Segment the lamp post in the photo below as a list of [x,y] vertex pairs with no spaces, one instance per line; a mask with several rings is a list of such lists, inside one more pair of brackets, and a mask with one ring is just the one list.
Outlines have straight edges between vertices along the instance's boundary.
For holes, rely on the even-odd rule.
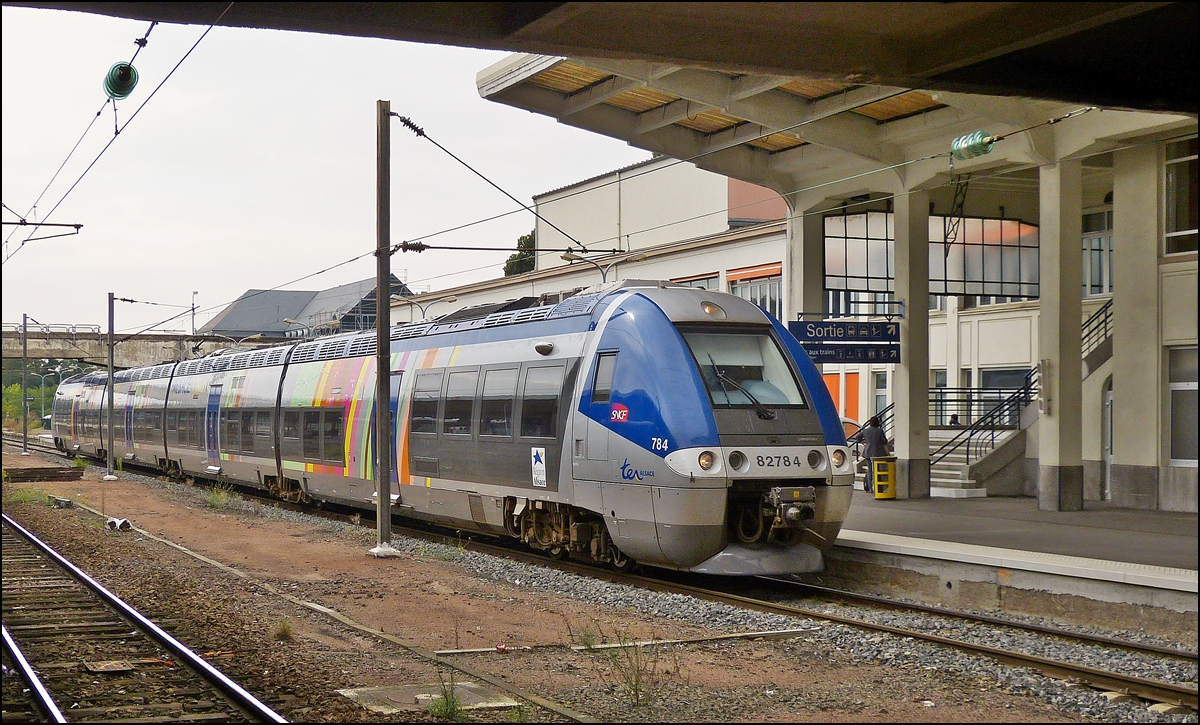
[[38,377],[40,382],[39,387],[40,392],[39,397],[41,400],[41,419],[45,419],[44,392],[44,378],[52,376],[58,371],[55,369],[50,372],[42,374],[34,373],[28,373],[34,377]]
[[646,253],[640,253],[631,255],[615,260],[603,267],[598,263],[574,252],[567,252],[560,256],[565,261],[572,262],[579,261],[588,263],[595,267],[601,272],[602,278],[602,283],[606,282],[607,273],[618,263],[640,261],[646,257]]
[[191,318],[191,323],[192,335],[194,336],[196,332],[195,329],[195,310],[196,312],[195,299],[199,291],[192,291]]
[[443,302],[452,303],[458,300],[457,295],[451,295],[447,297],[438,298],[427,302],[423,305],[411,298],[396,295],[391,298],[394,301],[403,302],[418,307],[421,312],[421,319],[425,319],[427,309],[439,302]]
[[298,325],[305,328],[305,332],[303,338],[306,340],[312,332],[312,327],[306,324],[291,318],[284,318],[283,322],[290,325]]

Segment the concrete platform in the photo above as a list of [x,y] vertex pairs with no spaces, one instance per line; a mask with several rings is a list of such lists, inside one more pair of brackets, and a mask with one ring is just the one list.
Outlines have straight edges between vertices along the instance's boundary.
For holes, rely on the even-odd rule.
[[1112,508],[1101,502],[1085,502],[1083,512],[1039,512],[1035,498],[994,497],[962,499],[940,498],[908,500],[877,500],[864,491],[856,491],[840,539],[854,536],[851,532],[863,532],[954,543],[1196,571],[1198,555],[1198,514]]
[[1197,514],[1135,511],[1088,502],[1080,512],[1040,512],[1033,498],[975,498],[971,499],[877,500],[866,492],[856,491],[846,523],[833,550],[827,554],[824,576],[849,584],[948,606],[1009,610],[1120,628],[1128,623],[1194,642],[1197,609]]

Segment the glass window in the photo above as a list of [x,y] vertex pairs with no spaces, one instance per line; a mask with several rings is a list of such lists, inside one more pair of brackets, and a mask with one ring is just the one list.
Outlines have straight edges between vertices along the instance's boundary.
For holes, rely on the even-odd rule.
[[446,402],[443,417],[443,432],[447,434],[470,435],[472,431],[471,426],[472,414],[479,373],[475,371],[451,372],[447,380]]
[[178,412],[173,410],[167,412],[167,431],[176,431],[178,428]]
[[255,434],[257,438],[264,439],[269,439],[272,435],[272,427],[271,423],[272,411],[258,411],[256,416]]
[[340,466],[345,466],[344,453],[343,420],[344,410],[326,410],[322,412],[323,428],[322,432],[323,444],[323,457],[325,461]]
[[243,411],[241,417],[241,438],[240,443],[242,451],[251,452],[255,451],[255,436],[254,432],[256,415],[254,411]]
[[606,353],[598,356],[592,394],[592,403],[606,403],[610,401],[612,382],[617,353]]
[[531,368],[527,369],[522,402],[521,435],[525,437],[556,437],[557,432],[556,428],[558,405],[558,399],[561,393],[564,369],[560,366]]
[[765,334],[748,334],[681,331],[693,354],[714,405],[753,405],[754,400],[763,405],[805,405],[804,399],[786,361],[773,338]]
[[411,433],[428,433],[437,434],[437,411],[443,374],[442,372],[418,374],[416,378],[411,408]]
[[301,413],[297,411],[284,411],[283,416],[283,423],[281,433],[281,456],[285,458],[296,459],[301,456]]
[[778,319],[782,318],[781,276],[774,276],[758,279],[734,281],[730,283],[730,293],[741,297],[760,307]]
[[1171,430],[1170,435],[1170,456],[1172,463],[1196,465],[1198,456],[1197,429],[1198,403],[1198,353],[1196,347],[1171,349],[1169,353],[1169,381]]
[[321,459],[321,444],[320,440],[321,428],[321,411],[303,411],[303,458],[317,460]]
[[884,410],[887,406],[887,372],[876,372],[873,374],[874,380],[874,388],[875,392],[874,397],[875,402],[874,409],[874,413],[877,414]]
[[484,375],[483,396],[480,415],[480,434],[491,436],[512,436],[513,401],[516,391],[519,369],[488,370]]
[[1082,265],[1082,290],[1085,295],[1112,294],[1112,258],[1113,250],[1112,210],[1083,214]]
[[1005,369],[981,370],[981,387],[1012,390],[1022,388],[1030,369],[1023,368],[1021,369]]
[[711,290],[719,290],[719,275],[713,275],[707,277],[678,281],[674,282],[683,286]]
[[1168,254],[1198,251],[1197,238],[1197,137],[1166,144],[1164,212],[1165,236],[1164,252]]
[[222,452],[236,452],[240,444],[241,436],[241,417],[237,411],[228,411],[221,413],[225,418],[226,424],[224,434],[220,439]]

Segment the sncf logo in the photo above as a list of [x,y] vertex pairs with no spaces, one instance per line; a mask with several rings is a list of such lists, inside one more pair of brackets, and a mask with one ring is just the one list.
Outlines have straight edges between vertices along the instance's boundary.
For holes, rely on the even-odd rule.
[[618,403],[614,403],[611,408],[610,417],[610,421],[615,422],[626,422],[628,419],[629,411],[627,407]]

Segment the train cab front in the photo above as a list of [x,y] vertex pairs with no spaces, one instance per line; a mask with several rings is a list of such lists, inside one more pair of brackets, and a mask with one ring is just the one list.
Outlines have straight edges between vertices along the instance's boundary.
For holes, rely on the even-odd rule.
[[[848,511],[853,489],[853,463],[838,423],[831,432],[829,422],[838,418],[817,369],[779,326],[756,309],[758,324],[713,321],[702,324],[677,323],[677,327],[691,353],[709,398],[720,446],[703,450],[677,450],[667,457],[667,463],[681,475],[725,478],[726,486],[725,546],[714,555],[691,567],[690,571],[723,575],[784,574],[818,571],[822,568],[822,552],[832,546]],[[723,295],[719,301],[731,307],[737,304]]]
[[585,507],[602,514],[615,546],[644,564],[722,575],[789,574],[821,570],[822,551],[833,544],[850,505],[854,472],[839,420],[819,372],[785,329],[749,301],[727,294],[675,286],[639,285],[616,298],[598,324],[601,336],[581,390],[572,459],[577,500],[597,502]]

